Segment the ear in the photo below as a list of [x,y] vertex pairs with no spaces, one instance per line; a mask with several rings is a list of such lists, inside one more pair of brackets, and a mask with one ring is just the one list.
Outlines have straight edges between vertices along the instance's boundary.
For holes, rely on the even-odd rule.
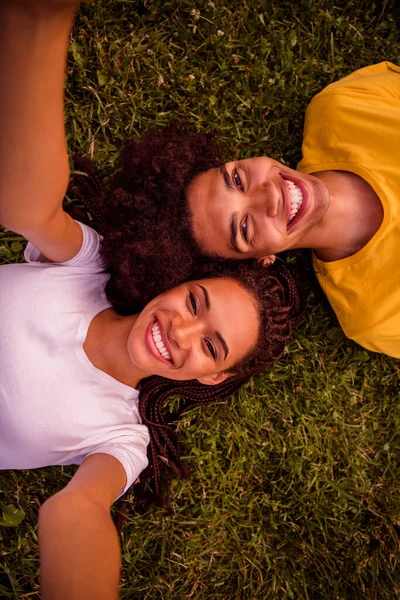
[[214,385],[222,383],[222,382],[233,375],[233,373],[221,372],[211,375],[204,376],[197,379],[199,382],[205,385]]
[[271,265],[275,262],[276,258],[276,256],[274,255],[270,255],[259,259],[259,263],[260,261],[264,267],[267,267]]

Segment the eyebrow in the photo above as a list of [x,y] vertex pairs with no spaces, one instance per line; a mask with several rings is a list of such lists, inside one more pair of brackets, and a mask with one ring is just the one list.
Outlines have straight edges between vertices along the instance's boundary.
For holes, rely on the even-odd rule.
[[[220,333],[217,330],[216,335],[217,337],[220,342],[225,354],[224,361],[227,357],[229,353],[229,348],[226,342]],[[202,291],[204,295],[204,298],[207,310],[209,311],[211,307],[210,299],[208,291],[205,287],[200,284],[197,284],[198,286]]]
[[238,212],[234,212],[236,213],[232,213],[231,217],[230,226],[230,233],[231,231],[230,239],[231,247],[238,253],[244,254],[243,250],[239,247],[238,242]]
[[234,191],[235,188],[233,184],[230,176],[226,168],[225,164],[222,164],[219,168],[219,170],[223,177],[225,185],[228,191]]
[[[233,249],[238,253],[243,254],[243,252],[240,248],[238,244],[238,212],[236,212],[231,215],[230,224],[230,244]],[[223,177],[226,189],[229,191],[234,191],[235,189],[230,176],[224,163],[218,168]]]
[[209,295],[207,289],[203,286],[201,284],[197,284],[199,288],[203,291],[204,297],[205,302],[207,310],[209,311],[211,306],[210,301]]

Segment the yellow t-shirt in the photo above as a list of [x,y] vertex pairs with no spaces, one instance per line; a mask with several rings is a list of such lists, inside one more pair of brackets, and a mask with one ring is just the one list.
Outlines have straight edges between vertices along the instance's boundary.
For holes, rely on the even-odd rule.
[[313,99],[306,113],[302,160],[297,169],[307,174],[328,170],[343,170],[357,174],[370,184],[382,202],[384,213],[383,221],[379,229],[369,242],[356,254],[337,261],[325,262],[313,257],[314,268],[319,282],[330,302],[346,335],[368,349],[400,358],[400,68],[387,61],[358,70],[341,80],[330,85]]

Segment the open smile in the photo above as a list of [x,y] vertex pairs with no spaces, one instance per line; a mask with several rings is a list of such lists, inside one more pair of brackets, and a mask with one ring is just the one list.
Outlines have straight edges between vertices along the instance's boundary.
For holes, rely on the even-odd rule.
[[287,222],[286,226],[288,231],[297,223],[298,223],[306,211],[308,203],[308,195],[306,187],[302,185],[302,182],[295,182],[287,177],[285,174],[281,173],[281,176],[285,183],[287,206]]
[[157,359],[170,365],[174,365],[174,362],[172,358],[171,352],[165,331],[156,317],[155,317],[153,322],[150,324],[146,333],[146,339],[147,345],[150,351]]

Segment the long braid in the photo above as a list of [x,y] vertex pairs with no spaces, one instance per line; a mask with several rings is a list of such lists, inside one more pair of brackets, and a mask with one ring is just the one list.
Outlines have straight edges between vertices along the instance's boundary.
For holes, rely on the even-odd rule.
[[[139,410],[143,423],[148,427],[151,441],[148,449],[149,467],[141,474],[140,483],[137,487],[137,500],[136,504],[139,508],[152,499],[159,505],[164,504],[164,496],[167,507],[170,508],[170,494],[171,472],[178,477],[188,478],[187,469],[180,459],[177,433],[171,423],[178,420],[187,411],[198,406],[207,406],[211,404],[228,398],[239,389],[250,377],[230,377],[220,384],[213,386],[204,385],[195,380],[187,381],[179,381],[169,380],[158,376],[154,376],[141,381],[139,401]],[[174,396],[180,396],[181,406],[175,413],[169,413],[167,406],[168,400]],[[146,483],[150,485],[150,492],[145,493]],[[165,482],[165,494],[162,490],[163,478]]]

